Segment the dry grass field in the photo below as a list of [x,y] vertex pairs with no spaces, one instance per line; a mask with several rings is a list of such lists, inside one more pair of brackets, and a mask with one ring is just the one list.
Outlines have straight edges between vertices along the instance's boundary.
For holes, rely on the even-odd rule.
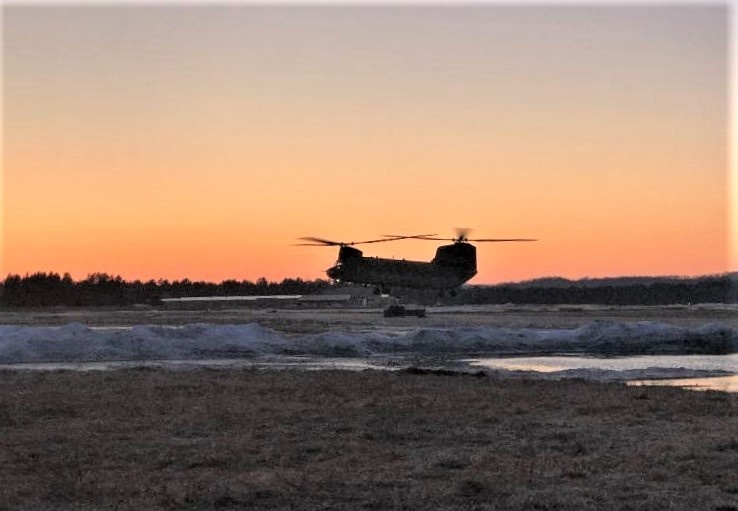
[[674,388],[634,387],[578,381],[498,380],[492,377],[378,372],[221,371],[203,370],[182,372],[140,369],[108,372],[0,372],[0,509],[38,510],[147,509],[369,509],[654,510],[665,509],[738,510],[738,394],[688,391]]

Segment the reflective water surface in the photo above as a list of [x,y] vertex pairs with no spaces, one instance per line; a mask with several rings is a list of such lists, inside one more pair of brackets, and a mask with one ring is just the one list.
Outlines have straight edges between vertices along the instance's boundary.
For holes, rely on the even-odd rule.
[[560,371],[574,369],[594,369],[619,371],[655,368],[679,368],[708,371],[726,371],[738,373],[738,353],[728,355],[650,355],[623,357],[550,356],[497,358],[480,358],[469,361],[472,365],[505,370],[548,372]]
[[[616,377],[618,372],[628,371],[626,380],[629,385],[658,385],[677,386],[697,390],[716,390],[730,392],[738,392],[738,353],[728,355],[691,355],[612,357],[557,356],[537,357],[486,358],[469,360],[470,365],[488,368],[515,371],[531,371],[543,373],[578,370],[577,376],[587,377],[586,371],[613,371],[613,379],[623,379]],[[693,371],[707,372],[699,377],[655,377],[654,374],[669,374],[670,370],[675,373]]]
[[[527,357],[483,358],[464,358],[432,356],[421,358],[415,356],[337,357],[301,356],[265,356],[249,358],[193,359],[183,360],[151,360],[25,363],[13,364],[0,364],[0,370],[55,371],[59,370],[90,371],[143,368],[176,370],[209,369],[351,370],[360,371],[369,369],[394,370],[412,366],[458,370],[483,368],[492,370],[533,372],[548,377],[558,377],[557,372],[561,372],[561,377],[577,377],[597,379],[626,381],[628,385],[657,385],[678,386],[695,390],[715,390],[729,392],[738,392],[738,354],[724,355],[640,356],[611,358],[568,355]],[[690,372],[700,371],[699,377],[691,377]]]
[[357,358],[332,358],[296,356],[276,356],[272,357],[174,360],[144,360],[85,362],[44,362],[32,363],[0,364],[0,370],[57,371],[61,370],[80,371],[104,371],[121,369],[144,368],[178,370],[190,370],[199,368],[220,369],[257,369],[262,368],[283,369],[320,370],[357,370],[390,368],[383,364],[372,364],[368,360]]
[[669,379],[661,380],[635,380],[626,383],[630,385],[638,386],[642,385],[646,386],[659,385],[676,386],[700,391],[709,390],[713,390],[727,392],[738,392],[738,375],[731,375],[731,376],[700,378]]

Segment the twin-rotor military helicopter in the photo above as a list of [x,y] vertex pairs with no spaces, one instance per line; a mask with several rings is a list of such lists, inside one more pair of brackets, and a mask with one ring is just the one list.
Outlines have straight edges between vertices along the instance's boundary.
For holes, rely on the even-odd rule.
[[[374,286],[384,294],[389,293],[390,288],[403,288],[432,289],[442,291],[451,291],[471,279],[477,274],[476,247],[469,242],[528,242],[537,240],[520,238],[508,239],[468,239],[469,229],[457,229],[457,238],[439,238],[434,234],[412,235],[385,235],[380,239],[352,242],[340,242],[314,237],[304,237],[300,239],[309,243],[296,244],[304,246],[339,246],[338,260],[335,265],[326,271],[327,276],[336,281]],[[442,241],[449,241],[453,243],[438,247],[435,256],[430,262],[412,261],[364,256],[362,251],[352,247],[355,245],[395,241],[403,239],[412,239]]]

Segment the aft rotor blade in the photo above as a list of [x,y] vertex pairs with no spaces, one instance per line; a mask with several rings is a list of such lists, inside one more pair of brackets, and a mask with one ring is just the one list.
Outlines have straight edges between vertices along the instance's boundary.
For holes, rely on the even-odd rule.
[[429,236],[417,236],[413,238],[426,240],[441,241],[447,241],[456,242],[460,241],[477,242],[521,242],[538,241],[535,239],[465,239],[461,240],[458,238],[441,238]]
[[467,240],[468,240],[468,235],[472,232],[472,228],[462,227],[456,227],[455,230],[457,234],[457,236],[456,240],[460,241]]
[[526,242],[537,241],[537,239],[472,239],[466,241],[477,242]]

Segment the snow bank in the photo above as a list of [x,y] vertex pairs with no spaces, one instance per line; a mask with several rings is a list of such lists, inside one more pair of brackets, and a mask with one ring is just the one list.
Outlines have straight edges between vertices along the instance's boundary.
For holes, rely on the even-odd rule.
[[22,327],[0,326],[0,363],[21,363],[51,361],[94,361],[164,359],[215,357],[240,357],[279,352],[288,342],[278,334],[257,324],[218,326],[214,325],[194,324],[181,327],[151,326],[136,326],[129,329],[92,329],[77,323],[73,323],[60,327]]
[[695,328],[686,328],[655,322],[622,323],[618,322],[593,322],[574,329],[521,329],[478,327],[469,327],[450,329],[422,329],[397,340],[410,351],[425,352],[440,352],[505,353],[515,354],[528,353],[587,353],[617,355],[652,354],[722,354],[738,351],[738,333],[728,327],[714,323]]
[[655,322],[622,323],[618,322],[593,322],[574,329],[520,329],[484,327],[426,328],[403,334],[382,332],[352,333],[333,331],[291,338],[254,323],[243,325],[219,325],[194,324],[178,327],[141,325],[126,329],[92,329],[77,323],[56,327],[0,326],[0,364],[52,362],[168,359],[234,358],[274,354],[334,356],[363,356],[393,353],[444,354],[486,354],[585,353],[620,355],[645,354],[717,354],[738,352],[738,332],[719,324],[709,324],[696,328],[686,328]]

